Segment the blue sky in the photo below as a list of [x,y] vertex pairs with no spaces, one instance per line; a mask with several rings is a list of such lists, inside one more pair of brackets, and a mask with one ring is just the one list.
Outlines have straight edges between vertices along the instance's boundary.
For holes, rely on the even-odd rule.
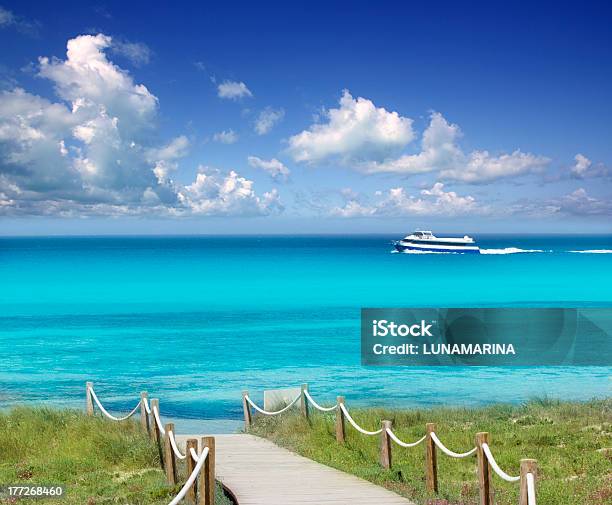
[[417,226],[457,232],[611,232],[612,198],[612,85],[610,9],[603,4],[573,3],[434,5],[394,3],[236,3],[225,5],[200,2],[159,5],[150,2],[58,3],[0,1],[0,202],[0,234],[83,233],[306,233],[406,232]]

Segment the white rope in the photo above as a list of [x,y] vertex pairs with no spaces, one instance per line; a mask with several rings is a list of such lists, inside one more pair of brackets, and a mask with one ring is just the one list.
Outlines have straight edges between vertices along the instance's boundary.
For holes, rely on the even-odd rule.
[[207,446],[202,452],[193,471],[187,480],[184,485],[176,496],[168,505],[177,505],[184,498],[188,491],[194,483],[209,453],[209,449]]
[[165,435],[165,430],[160,419],[159,414],[157,407],[154,406],[152,409],[154,414],[155,421],[161,434],[161,435]]
[[327,407],[327,408],[320,405],[314,400],[307,390],[304,390],[304,393],[309,402],[317,409],[323,412],[329,412],[337,409],[338,405],[337,404],[331,407]]
[[150,409],[148,400],[145,396],[145,398],[143,398],[144,404],[144,406],[146,413],[150,415],[151,413],[151,409]]
[[526,473],[527,485],[527,489],[528,505],[536,505],[535,479],[533,473]]
[[254,409],[262,414],[271,416],[272,415],[277,415],[282,413],[286,411],[296,403],[301,397],[301,392],[294,400],[290,402],[287,406],[280,410],[273,412],[268,411],[264,410],[259,407],[250,399],[248,395],[244,396],[248,402]]
[[362,428],[358,425],[350,415],[344,404],[340,403],[340,408],[346,417],[355,429],[363,434],[372,436],[373,435],[377,435],[382,432],[382,428],[378,430],[374,431],[369,431]]
[[487,443],[482,443],[482,448],[491,466],[496,473],[503,479],[509,482],[515,482],[520,480],[520,476],[513,477],[504,472],[499,466],[495,460],[493,456]]
[[140,405],[140,400],[138,403],[130,413],[123,417],[116,417],[112,415],[104,408],[93,389],[94,388],[89,388],[89,392],[103,414],[110,419],[116,421],[122,421],[127,419],[133,416],[137,411]]
[[169,430],[168,432],[168,436],[170,440],[170,443],[175,455],[181,460],[186,459],[187,455],[187,454],[183,455],[180,451],[177,445],[175,437],[173,431]]
[[446,454],[451,457],[456,458],[464,458],[472,455],[476,452],[477,448],[475,447],[469,451],[462,453],[457,453],[447,448],[439,439],[436,435],[434,431],[430,433],[432,439],[437,446]]
[[391,429],[387,428],[386,431],[387,433],[393,441],[402,447],[409,448],[414,447],[418,445],[424,441],[427,438],[426,435],[424,436],[420,439],[415,442],[411,443],[407,443],[402,441],[395,435]]
[[197,462],[199,459],[199,458],[196,451],[195,451],[193,447],[191,447],[190,450],[190,454],[193,459],[193,460]]

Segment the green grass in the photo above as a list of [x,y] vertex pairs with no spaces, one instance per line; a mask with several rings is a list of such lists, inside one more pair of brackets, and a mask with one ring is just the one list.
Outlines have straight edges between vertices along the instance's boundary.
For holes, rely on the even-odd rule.
[[[501,468],[511,475],[519,475],[519,459],[524,458],[537,458],[539,470],[537,493],[538,505],[558,505],[584,503],[603,504],[612,502],[612,399],[575,403],[553,401],[541,399],[520,406],[496,405],[484,408],[443,408],[403,411],[375,409],[350,409],[351,414],[360,425],[369,430],[379,429],[381,419],[391,420],[397,435],[404,441],[415,441],[424,434],[426,422],[434,422],[437,426],[436,432],[443,443],[452,450],[463,452],[474,446],[474,434],[479,431],[490,432],[490,448]],[[453,459],[438,451],[438,471],[439,493],[435,495],[426,493],[424,470],[424,444],[413,448],[402,448],[393,444],[393,469],[384,471],[379,465],[379,436],[367,437],[357,432],[347,423],[347,441],[343,446],[335,442],[334,415],[315,413],[311,411],[310,424],[296,413],[272,417],[258,416],[252,431],[304,456],[355,475],[392,490],[421,504],[478,504],[478,491],[475,458]],[[508,483],[493,475],[496,505],[515,505],[518,501],[518,483]]]
[[[117,423],[97,417],[88,417],[78,411],[25,407],[17,407],[9,411],[0,413],[0,485],[64,485],[67,493],[61,498],[36,499],[36,504],[89,505],[118,504],[129,505],[166,505],[176,494],[183,484],[173,487],[166,485],[164,475],[160,468],[159,457],[156,447],[133,421]],[[218,488],[217,493],[217,505],[227,505],[231,504]],[[9,501],[0,499],[0,503],[14,503]]]

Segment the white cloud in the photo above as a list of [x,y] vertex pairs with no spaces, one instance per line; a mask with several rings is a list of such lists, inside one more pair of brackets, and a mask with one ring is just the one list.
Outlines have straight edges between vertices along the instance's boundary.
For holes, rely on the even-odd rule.
[[178,160],[186,155],[190,143],[186,136],[178,136],[165,145],[158,145],[157,117],[158,99],[142,84],[136,84],[128,72],[108,60],[105,51],[112,46],[112,38],[101,34],[79,36],[68,41],[67,59],[40,58],[39,75],[51,81],[60,100],[57,104],[19,89],[0,93],[0,213],[17,215],[35,214],[64,216],[85,215],[166,215],[173,216],[239,212],[264,214],[281,208],[276,193],[255,194],[252,182],[233,172],[225,176],[218,171],[207,180],[208,188],[217,180],[220,189],[216,193],[221,201],[214,203],[214,196],[208,196],[205,203],[198,192],[202,176],[193,184],[185,186],[173,180],[170,175],[178,169]]
[[227,144],[232,144],[237,142],[239,138],[238,134],[231,129],[225,130],[214,134],[212,139],[216,142]]
[[3,27],[8,26],[14,23],[15,22],[15,18],[14,14],[10,11],[0,6],[0,27]]
[[376,191],[375,196],[375,201],[369,205],[361,201],[359,196],[348,192],[348,199],[343,206],[333,207],[330,213],[335,216],[348,217],[385,216],[391,217],[414,216],[453,216],[483,214],[487,214],[491,211],[487,206],[479,205],[473,196],[460,196],[456,192],[444,190],[444,183],[436,182],[431,188],[421,190],[418,196],[409,195],[403,187],[392,188],[387,191]]
[[282,210],[277,191],[273,190],[260,197],[253,191],[253,182],[238,175],[234,170],[225,175],[217,170],[200,167],[199,171],[194,182],[179,191],[179,197],[182,203],[191,210],[192,214],[205,215],[240,215],[244,216],[268,214]]
[[421,151],[416,154],[408,154],[395,158],[387,159],[382,162],[373,161],[357,167],[362,170],[369,173],[385,172],[409,175],[428,172],[439,172],[439,177],[450,180],[457,180],[468,183],[484,183],[499,179],[540,172],[549,164],[550,160],[545,157],[522,152],[517,150],[510,154],[502,154],[498,156],[491,156],[488,151],[473,151],[469,154],[464,153],[458,144],[458,140],[461,136],[461,131],[458,125],[449,123],[439,112],[432,112],[430,122],[423,135]]
[[248,88],[244,82],[230,81],[227,80],[222,83],[218,85],[218,96],[221,98],[236,100],[245,97],[253,97],[252,92]]
[[352,218],[365,217],[369,217],[375,215],[377,211],[377,208],[373,206],[368,206],[361,203],[356,200],[349,200],[342,206],[331,208],[330,215],[338,217]]
[[285,113],[283,109],[275,109],[268,107],[262,110],[255,121],[254,127],[255,131],[258,135],[264,135],[270,132],[273,127],[276,124],[284,118]]
[[551,203],[558,205],[559,211],[568,214],[583,216],[612,215],[612,201],[599,199],[588,195],[587,191],[583,188],[579,188],[573,192]]
[[39,23],[35,21],[29,21],[22,17],[15,14],[11,11],[0,6],[0,29],[5,28],[12,27],[25,34],[33,36],[39,35],[38,34]]
[[391,172],[405,174],[411,174],[427,172],[452,167],[464,163],[464,155],[455,142],[461,134],[460,128],[455,124],[449,124],[441,114],[434,112],[431,116],[430,124],[423,134],[421,153],[410,155],[404,155],[398,158],[388,159],[382,162],[372,161],[363,165],[363,169],[367,172]]
[[134,65],[138,67],[148,64],[150,61],[152,56],[152,52],[148,46],[141,42],[130,42],[130,41],[114,37],[112,41],[111,49],[114,54],[120,55],[126,58]]
[[471,183],[485,183],[500,179],[541,172],[550,162],[549,158],[515,150],[509,154],[491,155],[487,150],[476,150],[466,154],[457,143],[462,134],[458,125],[450,123],[438,112],[432,112],[429,124],[423,133],[420,152],[412,154],[398,154],[413,140],[412,120],[376,107],[371,101],[364,98],[353,99],[349,92],[345,91],[340,101],[340,107],[324,112],[328,122],[314,125],[289,139],[289,152],[296,161],[316,163],[335,157],[356,170],[365,173],[392,173],[404,175],[437,172],[440,178]]
[[286,181],[290,175],[290,171],[282,162],[275,158],[270,160],[266,160],[253,156],[248,156],[248,164],[252,167],[264,170],[276,181]]
[[533,173],[539,173],[543,171],[550,162],[549,158],[542,156],[537,156],[530,153],[524,153],[519,150],[516,150],[510,154],[503,154],[499,156],[491,156],[488,151],[473,151],[469,156],[464,164],[455,168],[442,170],[439,176],[445,179],[450,179],[457,180],[468,183],[485,183],[500,179]]
[[324,114],[327,122],[313,124],[309,129],[290,137],[288,150],[295,161],[317,163],[331,157],[337,157],[347,162],[386,157],[404,147],[413,139],[412,120],[401,116],[396,112],[390,112],[381,107],[377,108],[372,101],[361,97],[354,99],[346,89],[339,102],[339,108],[327,110]]
[[605,177],[609,175],[610,171],[602,163],[594,166],[591,160],[582,154],[579,153],[574,157],[575,163],[570,169],[570,174],[572,178],[579,179],[583,179],[601,177]]

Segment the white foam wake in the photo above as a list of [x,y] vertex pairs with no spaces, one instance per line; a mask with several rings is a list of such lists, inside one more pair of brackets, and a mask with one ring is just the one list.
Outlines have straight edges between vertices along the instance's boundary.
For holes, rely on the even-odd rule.
[[612,250],[608,249],[593,249],[589,250],[573,250],[568,252],[575,253],[598,254],[612,254]]
[[508,248],[494,249],[480,249],[480,254],[504,255],[508,254],[529,253],[542,253],[547,251],[536,249],[522,249],[514,247],[506,247]]

